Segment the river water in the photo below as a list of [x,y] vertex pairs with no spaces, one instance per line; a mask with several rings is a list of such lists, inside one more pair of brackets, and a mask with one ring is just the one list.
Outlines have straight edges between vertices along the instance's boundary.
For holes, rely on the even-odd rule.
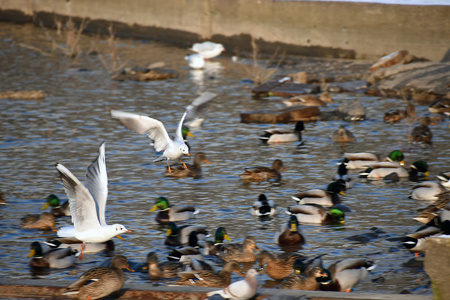
[[[55,233],[20,229],[20,217],[30,213],[39,213],[47,195],[54,193],[67,200],[54,166],[55,161],[62,163],[83,181],[86,168],[96,156],[101,142],[106,140],[106,155],[109,180],[109,198],[106,211],[108,224],[121,223],[133,232],[117,240],[115,253],[123,254],[135,262],[143,262],[150,251],[156,251],[162,261],[169,250],[164,244],[164,229],[158,225],[149,210],[158,196],[166,196],[172,204],[194,204],[202,211],[189,223],[206,224],[212,234],[218,226],[224,226],[234,241],[240,242],[249,234],[254,236],[260,248],[276,253],[282,251],[273,242],[274,232],[289,219],[283,210],[294,201],[290,198],[298,191],[313,188],[325,188],[330,181],[344,152],[372,151],[383,156],[398,148],[405,152],[407,164],[421,158],[429,162],[432,181],[439,172],[449,171],[450,145],[446,121],[433,127],[433,146],[428,148],[408,145],[406,137],[410,126],[404,124],[386,125],[382,120],[385,111],[402,105],[401,100],[372,97],[356,93],[332,94],[335,103],[326,109],[333,109],[346,101],[358,99],[367,110],[367,120],[355,123],[340,121],[319,121],[305,124],[304,145],[291,144],[268,146],[260,143],[257,136],[271,124],[240,124],[239,113],[247,110],[284,108],[280,99],[252,100],[248,81],[241,81],[251,76],[240,63],[234,63],[227,55],[210,61],[204,71],[189,70],[184,57],[188,51],[171,45],[137,40],[118,40],[117,53],[128,66],[141,66],[160,61],[180,73],[177,79],[149,82],[113,81],[97,55],[83,55],[75,61],[57,51],[50,56],[52,40],[63,39],[54,32],[27,25],[1,24],[0,40],[1,72],[0,90],[43,90],[50,95],[43,100],[0,100],[0,188],[9,204],[0,207],[0,227],[1,243],[0,278],[70,281],[89,268],[97,265],[106,259],[105,254],[88,255],[72,269],[54,270],[39,276],[31,274],[27,257],[31,241],[43,241]],[[413,182],[405,181],[394,183],[356,179],[356,184],[341,200],[354,211],[348,214],[346,224],[340,227],[305,225],[301,226],[307,242],[299,252],[308,257],[325,253],[325,265],[342,258],[367,257],[376,261],[377,267],[364,282],[355,287],[356,292],[400,293],[405,290],[417,294],[432,294],[424,269],[403,266],[413,256],[394,239],[414,230],[420,225],[413,218],[417,209],[427,204],[407,198]],[[143,113],[161,120],[172,135],[187,105],[204,89],[219,94],[204,113],[206,120],[202,127],[192,129],[195,136],[189,140],[192,154],[203,150],[212,164],[203,166],[203,178],[174,179],[162,177],[166,162],[152,162],[158,156],[150,146],[147,138],[126,130],[109,116],[110,108]],[[277,157],[282,160],[286,168],[281,183],[244,185],[238,177],[245,167],[259,165],[270,166]],[[249,208],[261,192],[280,206],[279,214],[270,220],[260,220],[250,215]],[[358,137],[356,142],[340,146],[331,141],[332,132],[344,123]],[[108,56],[108,44],[104,37],[81,36],[80,47],[85,51],[91,47]],[[374,226],[383,232],[365,242],[348,240],[353,236],[372,232]],[[150,283],[147,274],[128,273],[127,282]],[[261,285],[274,286],[267,274],[259,277]],[[70,224],[70,218],[59,218],[57,222],[58,227]],[[417,106],[419,115],[427,113],[426,104]],[[293,128],[290,123],[280,127]]]

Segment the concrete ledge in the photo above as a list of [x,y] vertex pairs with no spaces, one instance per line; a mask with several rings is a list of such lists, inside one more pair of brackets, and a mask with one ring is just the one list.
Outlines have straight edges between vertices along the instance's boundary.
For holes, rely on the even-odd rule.
[[208,39],[223,43],[228,50],[236,53],[250,50],[250,36],[257,39],[260,50],[272,54],[278,46],[289,54],[343,58],[374,59],[395,51],[405,49],[414,55],[432,60],[439,60],[446,54],[450,44],[450,6],[433,6],[391,5],[371,3],[252,0],[189,0],[135,0],[131,1],[113,0],[73,0],[69,1],[51,0],[1,0],[0,5],[0,21],[12,21],[23,22],[32,20],[37,24],[42,23],[51,27],[55,17],[70,16],[75,18],[91,20],[87,30],[106,32],[108,24],[112,21],[119,35],[162,40],[186,45],[198,41]]
[[[387,300],[391,299],[406,300],[431,300],[432,296],[413,295],[409,294],[402,295],[398,294],[351,293],[335,292],[309,291],[289,290],[267,289],[259,289],[257,297],[254,299],[260,300],[269,298],[274,299],[297,299],[302,296],[306,296],[310,300],[321,300],[332,299],[337,300],[341,299],[376,300]],[[178,299],[182,300],[187,299],[195,300],[200,299],[205,299],[205,293],[216,290],[218,288],[189,287],[183,286],[154,286],[141,284],[129,285],[125,284],[124,288],[113,295],[121,299]],[[21,285],[17,285],[13,280],[8,280],[0,279],[0,298],[13,297],[46,298],[71,299],[61,295],[65,288],[71,282],[56,282],[52,281],[52,286],[45,285],[43,281],[29,280],[21,280]]]

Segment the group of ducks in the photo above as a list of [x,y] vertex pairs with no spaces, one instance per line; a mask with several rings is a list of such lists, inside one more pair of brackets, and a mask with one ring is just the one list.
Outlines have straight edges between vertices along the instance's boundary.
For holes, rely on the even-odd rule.
[[[230,274],[234,272],[241,273],[239,263],[259,261],[270,277],[280,281],[280,288],[316,289],[347,291],[364,278],[375,265],[371,260],[359,259],[339,261],[325,269],[322,264],[320,257],[306,260],[297,253],[283,253],[278,258],[265,250],[255,256],[254,251],[259,250],[253,237],[247,237],[242,244],[227,244],[222,241],[229,239],[225,229],[221,227],[217,229],[214,242],[205,242],[206,227],[195,225],[178,226],[176,222],[191,219],[197,212],[195,207],[171,205],[165,197],[159,197],[151,211],[160,210],[155,218],[158,223],[167,224],[166,245],[177,247],[168,257],[177,257],[175,262],[158,262],[155,254],[149,253],[146,264],[150,278],[165,278],[179,276],[180,280],[175,284],[184,284],[225,287],[231,284]],[[48,228],[55,230],[54,221],[55,216],[70,215],[75,226],[63,227],[57,231],[58,239],[46,242],[51,249],[44,252],[42,244],[36,242],[31,245],[31,267],[65,268],[73,265],[77,258],[82,259],[84,254],[114,248],[111,238],[130,231],[120,224],[106,225],[105,210],[108,190],[105,151],[105,143],[101,144],[97,158],[87,169],[85,185],[81,183],[64,165],[57,163],[56,167],[69,200],[60,207],[58,197],[52,195],[47,199],[53,213],[43,213],[54,222]],[[305,240],[299,229],[299,223],[332,224],[344,224],[345,213],[351,210],[341,203],[338,194],[351,186],[351,180],[346,176],[347,169],[366,168],[360,175],[369,178],[393,178],[405,177],[416,178],[422,173],[426,174],[428,167],[424,161],[417,161],[407,169],[402,165],[403,157],[401,151],[393,151],[386,161],[380,162],[377,156],[370,153],[348,153],[338,168],[338,174],[325,190],[315,189],[299,193],[294,199],[299,203],[288,207],[289,221],[275,235],[275,242],[280,245],[304,244]],[[190,149],[185,141],[183,131],[186,122],[195,119],[198,111],[216,95],[207,91],[196,99],[186,110],[177,126],[175,138],[171,139],[162,123],[154,118],[112,109],[111,116],[127,128],[137,133],[146,135],[153,140],[155,150],[164,153],[154,161],[166,160],[167,165],[166,176],[199,176],[201,162],[208,162],[204,153],[197,153],[193,167],[181,161],[183,155],[190,155]],[[128,260],[123,255],[116,255],[108,267],[97,267],[89,270],[67,288],[67,295],[80,298],[90,297],[94,299],[106,296],[122,287],[124,282],[123,269],[131,270]],[[273,162],[272,168],[262,167],[248,168],[240,177],[245,181],[280,181],[281,175],[280,170],[285,170],[282,161],[278,159]],[[234,283],[234,287],[219,291],[222,295],[236,288],[235,293],[246,291],[245,297],[256,292],[256,270],[249,269],[245,280]],[[251,208],[251,214],[259,216],[273,216],[276,212],[276,205],[262,194]],[[293,133],[265,133],[263,140],[268,142],[275,135],[290,134],[290,140],[301,141],[301,132],[304,128],[303,122],[298,122]],[[218,276],[204,260],[204,255],[216,255],[226,263]],[[183,166],[170,166],[169,160],[179,160]],[[178,265],[176,272],[165,272],[169,266]],[[25,217],[22,228],[33,228],[25,226],[30,223]]]

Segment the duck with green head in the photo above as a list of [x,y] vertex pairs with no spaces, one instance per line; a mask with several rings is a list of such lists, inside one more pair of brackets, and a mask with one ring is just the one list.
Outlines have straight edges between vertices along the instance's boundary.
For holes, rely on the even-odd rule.
[[32,242],[30,253],[28,257],[31,257],[29,264],[31,267],[38,268],[67,268],[73,266],[75,263],[79,254],[77,250],[70,248],[51,249],[45,252],[44,252],[40,243],[38,242]]
[[291,215],[287,224],[283,224],[280,229],[275,235],[275,243],[282,245],[301,245],[305,244],[305,239],[299,228],[299,223],[295,215]]
[[396,162],[381,162],[376,164],[372,164],[369,168],[359,174],[360,177],[365,177],[369,179],[383,179],[389,176],[395,175],[396,177],[403,178],[408,177],[412,180],[416,180],[420,177],[423,176],[427,177],[429,175],[428,170],[428,164],[422,160],[418,160],[413,163],[408,169],[402,166]]
[[274,216],[276,213],[276,209],[277,207],[273,200],[268,200],[265,194],[261,194],[257,197],[259,199],[254,202],[250,211],[252,215],[263,217],[266,216]]
[[168,200],[164,197],[158,197],[155,204],[151,209],[150,212],[152,212],[159,209],[159,211],[155,218],[158,223],[163,223],[181,221],[188,220],[194,217],[195,214],[199,212],[191,205],[170,205]]
[[223,227],[218,227],[215,233],[214,240],[214,242],[208,241],[206,241],[204,251],[204,255],[215,255],[217,256],[222,254],[224,250],[224,240],[226,240],[231,242],[232,240],[227,233],[226,229]]
[[[381,161],[378,155],[368,152],[360,152],[356,153],[344,153],[344,161],[346,164],[347,169],[364,169],[372,164],[377,163]],[[391,152],[385,159],[385,161],[391,161],[391,162],[395,161],[404,166],[404,154],[399,150],[395,150]]]
[[66,216],[71,216],[69,205],[69,201],[68,200],[61,204],[61,201],[56,195],[52,194],[46,198],[46,202],[42,208],[41,207],[42,210],[47,208],[50,206],[52,207],[51,212],[55,217]]
[[197,241],[204,241],[207,234],[206,226],[198,225],[186,225],[178,226],[173,222],[168,222],[168,228],[166,232],[165,245],[171,246],[175,246],[186,245],[189,243],[189,237],[192,231],[197,232]]
[[343,191],[345,188],[345,183],[338,181],[334,181],[327,185],[326,190],[320,189],[311,189],[301,192],[300,192],[295,196],[291,197],[300,204],[310,204],[312,203],[319,204],[326,207],[331,207],[341,202],[339,195],[346,195]]
[[336,225],[339,224],[341,225],[345,224],[345,211],[341,209],[340,205],[337,205],[330,208],[326,208],[321,205],[313,203],[308,204],[304,204],[294,205],[288,207],[286,213],[296,216],[299,223],[306,224]]

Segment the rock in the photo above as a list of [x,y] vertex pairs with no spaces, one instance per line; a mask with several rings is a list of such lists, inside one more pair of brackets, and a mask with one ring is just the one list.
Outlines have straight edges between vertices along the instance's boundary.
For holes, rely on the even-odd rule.
[[374,64],[370,67],[370,72],[373,72],[381,68],[388,68],[394,65],[399,64],[405,64],[410,62],[415,58],[406,50],[401,50],[392,53],[381,58]]
[[396,65],[386,69],[379,69],[372,74],[367,80],[370,86],[366,92],[369,94],[398,97],[401,98],[413,98],[422,101],[432,101],[437,97],[445,97],[450,91],[450,62],[446,63],[434,62],[418,62],[405,65]]

